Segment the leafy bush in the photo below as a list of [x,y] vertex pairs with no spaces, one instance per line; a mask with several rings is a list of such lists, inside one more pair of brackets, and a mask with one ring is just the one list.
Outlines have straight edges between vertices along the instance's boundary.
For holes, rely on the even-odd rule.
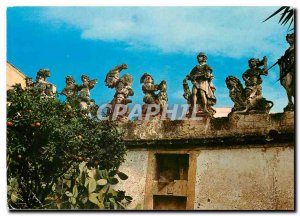
[[128,179],[127,175],[116,170],[112,170],[109,172],[105,169],[101,171],[98,167],[88,168],[87,162],[83,162],[78,165],[72,166],[68,172],[53,186],[53,194],[47,197],[46,201],[50,201],[50,208],[69,209],[112,209],[116,210],[125,209],[125,205],[133,199],[129,196],[125,196],[125,191],[117,191],[112,188],[112,185],[116,185],[119,181],[116,176],[123,180]]
[[126,150],[125,146],[122,140],[122,135],[113,122],[103,121],[99,121],[94,117],[85,114],[65,103],[60,101],[56,98],[38,96],[31,91],[23,89],[18,85],[7,92],[7,154],[8,198],[8,203],[10,208],[32,209],[37,208],[47,208],[44,204],[47,196],[52,193],[53,187],[62,176],[75,164],[85,161],[88,167],[99,167],[99,169],[116,170],[123,161]]

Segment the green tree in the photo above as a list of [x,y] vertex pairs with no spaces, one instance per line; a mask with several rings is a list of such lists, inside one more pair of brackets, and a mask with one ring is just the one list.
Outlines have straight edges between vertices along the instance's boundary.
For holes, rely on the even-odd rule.
[[31,91],[23,89],[18,85],[7,92],[7,159],[8,203],[10,208],[25,209],[46,208],[45,203],[46,198],[53,192],[53,187],[58,181],[72,167],[77,166],[80,162],[84,161],[87,167],[110,170],[117,170],[120,165],[124,160],[126,150],[121,133],[118,129],[115,123],[106,121],[99,121],[95,118],[83,113],[54,97],[55,98],[38,96]]

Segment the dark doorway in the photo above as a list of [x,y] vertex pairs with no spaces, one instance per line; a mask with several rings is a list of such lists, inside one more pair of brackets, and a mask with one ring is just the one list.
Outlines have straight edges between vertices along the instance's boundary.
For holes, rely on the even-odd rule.
[[175,180],[188,180],[189,155],[187,154],[156,154],[156,170],[154,178],[154,180],[158,180],[160,182],[171,182]]
[[153,210],[186,210],[186,203],[187,199],[186,197],[174,196],[168,196],[154,195],[153,198]]

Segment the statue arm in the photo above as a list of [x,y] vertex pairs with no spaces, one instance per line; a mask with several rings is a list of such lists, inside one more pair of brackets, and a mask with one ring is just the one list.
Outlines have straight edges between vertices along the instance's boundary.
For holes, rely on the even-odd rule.
[[123,69],[127,69],[128,68],[127,64],[120,64],[122,65],[117,65],[116,67],[111,70],[112,71],[116,71],[120,73]]
[[196,65],[191,71],[189,74],[190,75],[187,75],[188,80],[190,80],[194,79],[196,74],[197,74],[198,69]]
[[154,92],[158,90],[159,90],[159,85],[152,84],[150,85],[143,85],[143,87],[142,87],[145,92]]
[[245,81],[247,81],[249,76],[248,75],[248,70],[244,72],[242,76],[242,79]]
[[128,88],[128,94],[129,96],[133,96],[134,94],[134,90],[133,92],[132,88]]
[[205,70],[205,78],[208,78],[210,82],[212,79],[214,79],[214,77],[212,73],[213,70],[212,69],[208,64]]
[[268,75],[268,71],[267,62],[268,60],[266,56],[264,56],[263,59],[263,66],[262,75]]
[[61,93],[66,96],[68,96],[67,90],[68,89],[64,88]]

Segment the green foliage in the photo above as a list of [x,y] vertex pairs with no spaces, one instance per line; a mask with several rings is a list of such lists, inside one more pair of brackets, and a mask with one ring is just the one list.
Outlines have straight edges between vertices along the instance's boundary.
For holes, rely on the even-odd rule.
[[31,209],[38,208],[48,208],[44,205],[46,197],[51,193],[53,186],[57,183],[57,179],[61,178],[75,164],[85,160],[87,167],[93,167],[97,166],[101,169],[117,169],[124,160],[126,149],[122,139],[122,135],[118,130],[114,123],[106,121],[99,121],[95,118],[81,112],[56,98],[37,96],[31,91],[22,89],[20,86],[16,86],[7,92],[7,172],[9,189],[8,194],[9,208],[27,208]]
[[132,198],[129,196],[125,196],[125,191],[121,191],[113,189],[113,186],[119,182],[115,175],[120,175],[127,178],[127,175],[121,172],[114,170],[108,171],[105,169],[101,170],[98,166],[90,168],[87,166],[87,162],[82,162],[78,165],[73,165],[70,169],[53,187],[53,194],[47,197],[50,204],[49,208],[68,209],[109,209],[118,210],[125,209],[125,205],[131,202]]

